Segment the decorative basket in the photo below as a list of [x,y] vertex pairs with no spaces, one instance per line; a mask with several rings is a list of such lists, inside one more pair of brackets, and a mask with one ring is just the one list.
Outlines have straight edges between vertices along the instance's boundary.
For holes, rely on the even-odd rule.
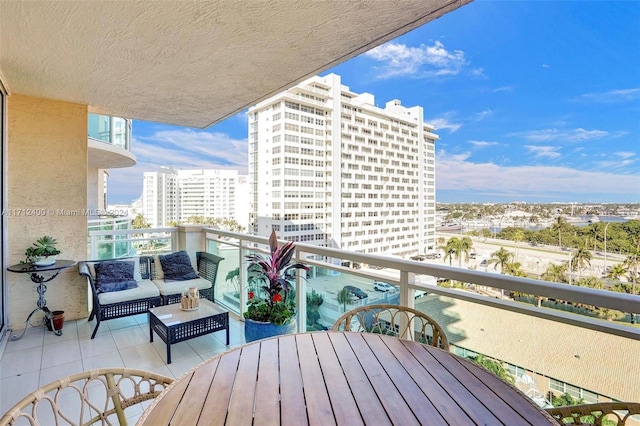
[[198,289],[195,287],[191,287],[186,289],[182,292],[181,301],[181,310],[194,310],[199,308],[199,303],[200,297]]

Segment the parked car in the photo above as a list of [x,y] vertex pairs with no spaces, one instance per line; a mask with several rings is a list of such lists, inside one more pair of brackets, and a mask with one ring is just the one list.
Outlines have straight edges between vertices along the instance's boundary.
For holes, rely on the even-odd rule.
[[414,299],[417,299],[423,296],[429,294],[425,291],[419,290],[415,290],[414,293]]
[[396,290],[395,286],[385,282],[375,281],[373,286],[375,291],[380,291],[384,292]]
[[363,299],[368,297],[368,294],[359,288],[354,286],[351,286],[347,285],[349,286],[344,286],[344,289],[348,290],[351,294],[359,299]]

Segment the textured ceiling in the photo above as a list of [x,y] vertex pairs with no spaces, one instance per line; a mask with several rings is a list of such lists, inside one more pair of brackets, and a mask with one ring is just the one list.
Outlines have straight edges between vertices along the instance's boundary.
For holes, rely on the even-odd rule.
[[138,119],[196,127],[206,127],[326,69],[396,37],[472,0],[275,0],[271,1],[245,0],[179,1],[0,1],[0,72],[11,92],[90,105],[91,111]]

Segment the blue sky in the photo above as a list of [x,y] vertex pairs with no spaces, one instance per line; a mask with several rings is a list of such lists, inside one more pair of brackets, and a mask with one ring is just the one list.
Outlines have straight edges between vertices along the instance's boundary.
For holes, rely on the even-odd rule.
[[[436,187],[438,202],[640,202],[640,1],[487,1],[477,0],[414,31],[327,71],[341,75],[343,83],[356,92],[372,92],[379,106],[398,98],[404,106],[422,105],[426,121],[435,125],[440,139],[436,144]],[[156,171],[158,167],[238,169],[243,174],[247,169],[247,117],[241,113],[205,130],[133,121],[133,151],[139,161],[134,168],[110,170],[109,204],[130,203],[141,195],[143,171]]]

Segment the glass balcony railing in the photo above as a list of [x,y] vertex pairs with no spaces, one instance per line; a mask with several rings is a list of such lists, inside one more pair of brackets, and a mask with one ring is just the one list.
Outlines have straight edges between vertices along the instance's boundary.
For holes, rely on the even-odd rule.
[[88,259],[113,259],[125,257],[173,252],[176,248],[176,228],[131,229],[131,218],[106,218],[104,219],[90,220],[88,224]]
[[122,118],[96,114],[88,114],[88,137],[97,140],[108,143],[126,150],[130,151],[131,125],[131,120]]
[[[562,396],[585,402],[640,401],[640,327],[632,314],[640,314],[640,296],[452,267],[438,264],[365,254],[298,243],[294,259],[311,267],[306,278],[298,277],[296,287],[297,320],[299,331],[327,329],[345,311],[363,304],[397,304],[418,309],[435,319],[445,329],[452,351],[459,355],[473,358],[499,373],[539,404],[546,407],[554,399]],[[205,250],[225,258],[220,262],[215,289],[216,302],[239,315],[246,310],[247,296],[246,255],[252,252],[266,252],[268,242],[264,237],[205,228],[203,238],[184,238],[198,243],[196,247],[187,247],[188,251]],[[93,248],[104,235],[122,236],[141,254],[164,234],[166,242],[151,249],[169,251],[177,249],[178,228],[154,229],[103,230],[89,232]],[[358,287],[367,297],[338,300],[338,292],[346,285]],[[390,283],[395,289],[377,292],[375,282]]]
[[[470,357],[493,366],[541,406],[549,406],[553,398],[568,395],[577,401],[600,402],[615,400],[634,401],[640,399],[640,365],[636,362],[640,351],[640,326],[631,322],[640,309],[640,296],[457,268],[315,246],[299,243],[294,257],[312,268],[305,279],[299,278],[296,285],[299,331],[326,329],[344,312],[362,304],[398,304],[415,308],[434,318],[445,330],[452,349],[458,355]],[[267,238],[210,229],[206,231],[207,250],[224,258],[219,267],[215,290],[216,301],[239,314],[244,311],[247,303],[246,264],[245,256],[252,251],[266,251]],[[359,287],[368,297],[338,301],[338,292],[346,285]],[[376,280],[394,285],[394,291],[375,291]],[[355,264],[362,266],[358,269],[341,266]]]

